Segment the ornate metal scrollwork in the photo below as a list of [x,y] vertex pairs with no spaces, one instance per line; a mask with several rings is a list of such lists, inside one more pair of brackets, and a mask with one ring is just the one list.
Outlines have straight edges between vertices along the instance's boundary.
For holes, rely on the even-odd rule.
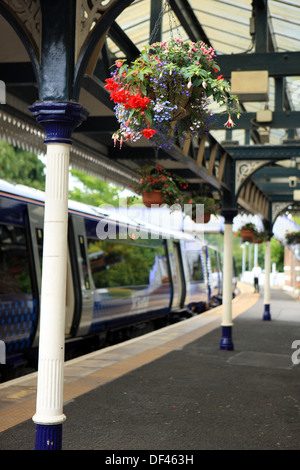
[[277,217],[284,209],[288,207],[289,203],[285,202],[276,202],[272,203],[272,223],[274,223],[274,222]]
[[244,160],[240,161],[236,161],[236,166],[235,187],[235,194],[237,194],[242,184],[246,179],[251,174],[260,167],[265,165],[267,163],[266,161],[256,160]]
[[76,41],[75,60],[76,62],[84,44],[88,37],[91,33],[105,12],[111,8],[113,4],[117,3],[117,0],[82,0],[77,2],[76,21]]
[[39,0],[2,0],[2,3],[6,5],[7,9],[18,22],[20,24],[32,46],[39,61],[41,57],[41,9]]

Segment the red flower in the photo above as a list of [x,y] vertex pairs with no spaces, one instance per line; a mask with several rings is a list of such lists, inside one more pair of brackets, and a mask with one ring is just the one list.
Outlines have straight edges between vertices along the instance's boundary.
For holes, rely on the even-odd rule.
[[111,95],[110,99],[114,101],[116,103],[123,103],[123,104],[127,102],[129,94],[129,92],[125,90],[122,87],[122,89],[115,91],[111,91]]
[[152,129],[148,128],[149,129],[145,129],[140,132],[144,135],[144,137],[148,139],[152,137],[155,133],[156,135],[156,131]]
[[132,109],[137,108],[141,108],[141,111],[143,111],[151,101],[149,98],[145,97],[142,97],[139,93],[136,95],[130,95],[126,102],[125,107],[126,109],[130,108]]
[[117,60],[115,63],[118,68],[122,67],[123,63],[122,60]]
[[223,75],[219,75],[217,78],[217,80],[222,80],[223,79]]
[[105,88],[110,91],[114,91],[119,89],[119,85],[113,78],[109,78],[105,80],[107,83],[104,88]]

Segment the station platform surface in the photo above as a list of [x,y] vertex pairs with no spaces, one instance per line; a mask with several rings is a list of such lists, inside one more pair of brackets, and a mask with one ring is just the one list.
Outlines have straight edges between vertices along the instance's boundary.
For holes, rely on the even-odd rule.
[[[294,341],[300,340],[300,302],[279,288],[271,290],[271,321],[263,321],[263,294],[254,294],[251,286],[240,284],[240,293],[233,301],[233,351],[220,351],[222,306],[149,334],[65,363],[64,410],[67,419],[63,426],[63,450],[175,450],[298,450],[300,446],[300,366],[291,359],[300,359],[300,346],[292,347]],[[0,385],[0,450],[34,450],[35,426],[31,418],[35,412],[36,388],[36,373]]]

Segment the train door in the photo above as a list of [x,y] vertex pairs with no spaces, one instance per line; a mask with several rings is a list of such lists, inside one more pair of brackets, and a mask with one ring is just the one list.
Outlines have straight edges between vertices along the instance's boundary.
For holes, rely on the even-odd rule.
[[[37,205],[28,205],[29,224],[34,266],[38,288],[40,297],[41,293],[42,260],[43,248],[43,234],[44,212],[44,207]],[[69,252],[68,250],[67,267],[67,280],[66,303],[65,333],[66,337],[70,335],[73,321],[75,307],[74,288]],[[38,346],[38,335],[37,333],[33,346]]]
[[222,285],[223,281],[222,268],[222,263],[221,256],[219,252],[217,252],[217,261],[219,276],[219,296],[222,297],[223,283]]
[[184,302],[185,293],[184,280],[184,274],[182,260],[181,256],[180,243],[176,241],[169,241],[168,246],[170,264],[170,268],[172,283],[172,303],[171,307],[173,310],[179,309],[183,306]]
[[92,321],[94,309],[94,284],[92,278],[88,256],[86,233],[84,221],[83,217],[72,215],[70,215],[69,222],[69,241],[71,261],[72,271],[74,276],[75,290],[75,296],[77,303],[80,307],[75,315],[72,330],[77,336],[86,335],[88,332]]
[[220,269],[218,259],[218,254],[216,250],[211,248],[207,248],[207,259],[208,275],[211,292],[210,291],[211,296],[215,296],[220,294],[220,287],[221,283],[220,276]]

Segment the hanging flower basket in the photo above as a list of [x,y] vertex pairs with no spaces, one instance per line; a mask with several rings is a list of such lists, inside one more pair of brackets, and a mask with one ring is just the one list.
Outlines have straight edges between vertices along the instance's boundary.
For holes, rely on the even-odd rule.
[[251,241],[252,243],[254,236],[254,232],[250,230],[246,229],[241,229],[241,233],[240,234],[242,239],[246,241]]
[[159,190],[158,190],[151,191],[144,191],[142,194],[142,198],[143,202],[146,207],[152,207],[150,206],[156,204],[160,205],[163,204],[163,195],[161,191]]
[[113,135],[114,144],[119,141],[121,147],[124,140],[134,142],[143,136],[148,139],[158,148],[163,147],[171,148],[176,139],[182,140],[188,136],[200,136],[208,132],[214,124],[214,117],[208,106],[213,102],[224,107],[230,116],[224,126],[233,128],[232,113],[239,115],[236,105],[237,98],[230,95],[229,85],[219,73],[219,68],[215,61],[215,50],[202,42],[184,42],[178,38],[172,38],[168,41],[160,42],[145,46],[138,58],[128,66],[124,60],[116,60],[116,69],[112,74],[111,78],[106,79],[106,88],[115,104],[115,114],[120,126],[119,130]]
[[[211,215],[218,215],[220,208],[218,201],[211,197],[205,196],[198,196],[196,195],[192,197],[185,197],[182,202],[183,208],[191,217],[194,222],[208,223],[210,221]],[[197,205],[203,205],[203,220],[197,220]]]
[[[211,213],[208,213],[204,212],[204,218],[203,223],[208,223],[210,221],[211,217]],[[195,221],[196,221],[196,219],[192,219]]]
[[287,233],[285,237],[286,244],[291,245],[295,244],[299,244],[300,242],[300,232],[289,232],[291,233]]
[[263,231],[261,232],[255,231],[253,239],[253,243],[258,244],[260,244],[267,240],[268,236],[268,234],[267,233]]
[[239,232],[240,237],[244,240],[243,241],[253,242],[254,237],[256,232],[256,228],[255,224],[251,223],[246,223],[246,224],[242,226]]
[[[208,214],[205,212],[204,211],[203,222],[204,224],[208,224],[208,223],[210,220],[211,215],[209,212]],[[195,219],[194,222],[196,221]]]
[[[165,170],[159,165],[154,166],[146,166],[139,170],[140,176],[139,182],[135,185],[128,185],[137,195],[142,196],[143,202],[148,208],[153,204],[166,204],[170,206],[179,202],[179,201],[182,196],[182,192],[187,189],[188,186],[184,179],[178,176],[173,175],[168,171]],[[133,203],[137,198],[137,196],[133,196],[127,199],[129,204]]]

